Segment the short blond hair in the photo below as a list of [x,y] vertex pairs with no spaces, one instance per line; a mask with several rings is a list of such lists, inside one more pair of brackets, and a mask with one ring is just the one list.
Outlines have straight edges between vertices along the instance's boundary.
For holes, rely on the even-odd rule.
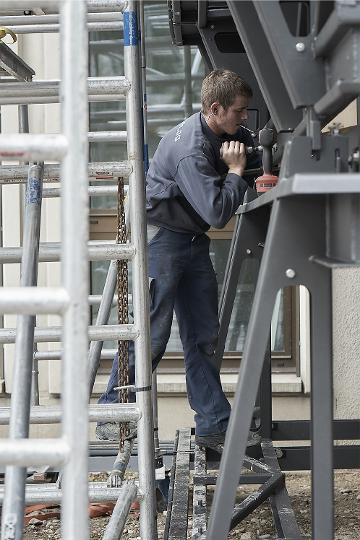
[[232,104],[239,95],[251,98],[253,94],[250,86],[237,74],[229,70],[221,69],[210,72],[204,79],[201,90],[201,96],[202,112],[207,113],[212,103],[219,102],[222,107],[226,109]]

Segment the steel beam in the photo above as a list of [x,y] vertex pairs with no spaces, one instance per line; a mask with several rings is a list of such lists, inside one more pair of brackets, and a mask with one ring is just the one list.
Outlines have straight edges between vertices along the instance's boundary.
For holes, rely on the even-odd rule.
[[[258,0],[252,3],[256,11],[263,31],[270,47],[271,54],[276,63],[294,109],[313,105],[325,93],[325,73],[322,60],[314,58],[311,46],[312,38],[311,33],[300,37],[292,35],[278,0],[268,1]],[[253,27],[248,30],[253,32]]]
[[33,69],[29,66],[9,47],[1,41],[0,44],[0,68],[2,69],[11,76],[19,80],[27,81],[31,81],[33,76],[35,73]]

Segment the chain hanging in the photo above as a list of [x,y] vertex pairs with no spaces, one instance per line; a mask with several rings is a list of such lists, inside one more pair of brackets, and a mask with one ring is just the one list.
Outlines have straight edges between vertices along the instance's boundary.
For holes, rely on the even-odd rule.
[[[128,324],[128,265],[126,260],[117,260],[117,288],[118,300],[117,304],[118,310],[118,324]],[[126,244],[127,240],[127,233],[125,220],[124,187],[124,178],[118,178],[117,218],[117,237],[116,242],[119,244]],[[121,387],[129,385],[128,363],[128,341],[118,341],[118,386]],[[124,441],[129,432],[128,423],[120,423],[120,451],[123,447]],[[128,389],[123,388],[119,390],[119,403],[128,403]]]

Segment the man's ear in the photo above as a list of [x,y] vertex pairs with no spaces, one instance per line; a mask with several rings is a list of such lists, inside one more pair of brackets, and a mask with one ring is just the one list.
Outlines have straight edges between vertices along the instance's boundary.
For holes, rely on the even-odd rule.
[[219,103],[217,102],[215,102],[211,104],[210,109],[210,114],[215,115],[219,114],[218,113],[219,107]]

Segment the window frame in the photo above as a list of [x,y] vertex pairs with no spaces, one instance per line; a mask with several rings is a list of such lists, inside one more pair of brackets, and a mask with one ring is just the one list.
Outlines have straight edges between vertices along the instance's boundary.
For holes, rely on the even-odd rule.
[[[277,352],[272,350],[272,371],[275,373],[295,373],[299,374],[300,369],[299,362],[299,291],[297,287],[289,287],[284,290],[285,322],[285,350]],[[116,214],[114,210],[110,209],[95,209],[91,208],[89,216],[90,228],[90,240],[113,240],[116,235]],[[165,352],[163,359],[162,366],[167,371],[181,373],[183,370],[180,365],[183,361],[183,353],[176,351]],[[242,353],[234,351],[224,352],[224,359],[222,367],[222,372],[233,372],[238,371],[238,367],[242,357]],[[221,230],[211,228],[207,233],[210,238],[214,240],[231,239],[233,233],[235,220],[233,219]],[[91,267],[91,262],[89,266],[90,278],[90,283],[92,288]],[[91,307],[91,317],[93,312]]]

